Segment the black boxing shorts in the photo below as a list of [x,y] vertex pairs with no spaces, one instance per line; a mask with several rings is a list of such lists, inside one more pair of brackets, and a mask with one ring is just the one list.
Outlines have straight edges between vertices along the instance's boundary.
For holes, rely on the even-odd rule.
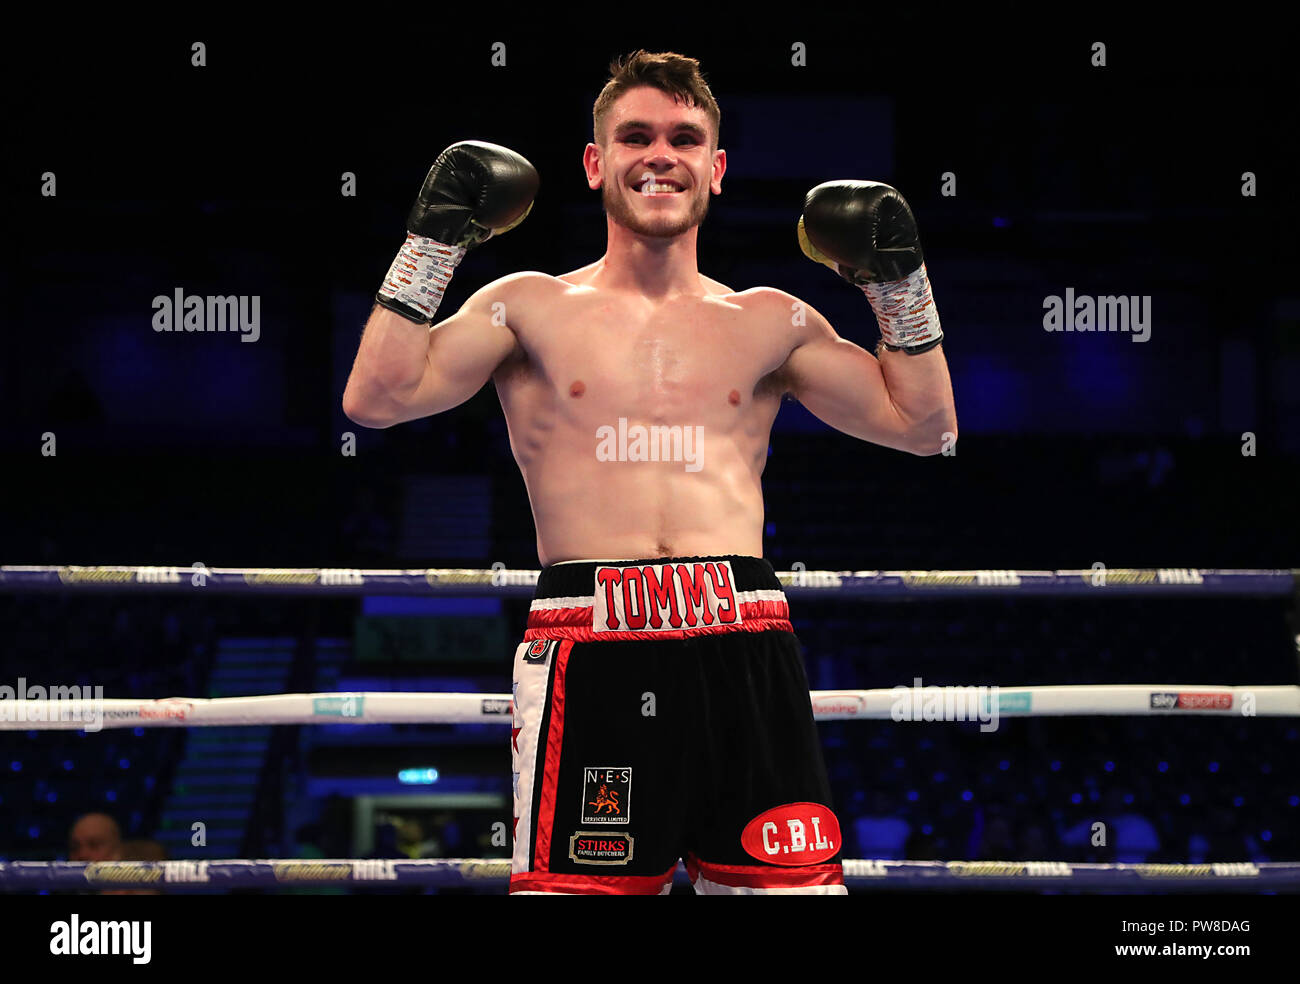
[[608,562],[582,561],[555,565],[541,571],[523,642],[514,653],[512,747],[515,828],[510,893],[667,894],[681,858],[698,894],[844,894],[841,843],[799,645],[789,621],[787,603],[771,564],[757,557],[727,556]]

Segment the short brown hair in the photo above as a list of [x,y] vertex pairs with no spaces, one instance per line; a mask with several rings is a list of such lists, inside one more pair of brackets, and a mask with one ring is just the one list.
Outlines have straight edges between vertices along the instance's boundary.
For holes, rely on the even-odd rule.
[[713,149],[717,149],[720,129],[720,110],[700,69],[698,60],[671,52],[651,53],[641,49],[623,59],[615,58],[609,65],[611,76],[596,100],[593,110],[593,137],[600,144],[604,119],[615,101],[629,90],[639,86],[654,87],[693,107],[704,110],[713,125]]

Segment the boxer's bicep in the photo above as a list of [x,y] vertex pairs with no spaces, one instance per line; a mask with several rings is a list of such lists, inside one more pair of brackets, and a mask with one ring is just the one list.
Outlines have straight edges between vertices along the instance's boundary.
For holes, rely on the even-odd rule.
[[894,449],[912,451],[909,424],[892,401],[878,359],[860,346],[838,336],[826,319],[809,308],[806,332],[787,358],[784,373],[790,393],[812,413],[830,426],[848,435]]
[[506,321],[500,292],[485,288],[469,298],[456,314],[430,328],[425,374],[413,399],[413,408],[422,416],[439,413],[459,405],[476,394],[517,347],[517,338]]
[[516,346],[515,335],[498,314],[492,283],[469,298],[456,314],[430,327],[415,324],[377,304],[368,321],[343,396],[344,413],[352,420],[366,427],[381,428],[435,414],[459,405],[476,393]]
[[[499,281],[485,286],[465,301],[457,313],[425,329],[424,350],[404,355],[402,347],[385,346],[382,336],[364,339],[345,396],[345,410],[351,419],[370,427],[386,427],[440,413],[458,406],[476,394],[500,364],[514,351],[518,340],[504,318],[503,290]],[[405,334],[417,328],[397,321],[395,331]],[[393,381],[397,371],[410,378],[410,383]],[[418,364],[406,360],[419,359]]]

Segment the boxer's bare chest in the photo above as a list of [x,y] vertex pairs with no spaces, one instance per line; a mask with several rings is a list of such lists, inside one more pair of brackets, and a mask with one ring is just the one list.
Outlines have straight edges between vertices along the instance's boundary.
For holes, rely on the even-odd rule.
[[507,414],[552,408],[559,419],[584,426],[612,424],[622,415],[650,424],[734,427],[752,412],[765,416],[764,404],[780,397],[779,369],[789,352],[789,341],[767,307],[747,291],[655,300],[568,283],[557,278],[551,290],[512,323],[523,353],[497,377]]

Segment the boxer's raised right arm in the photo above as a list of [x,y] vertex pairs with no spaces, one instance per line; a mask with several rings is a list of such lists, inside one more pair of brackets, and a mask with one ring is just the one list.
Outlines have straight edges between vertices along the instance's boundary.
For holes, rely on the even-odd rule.
[[408,236],[381,285],[343,396],[343,411],[354,423],[380,428],[451,409],[474,394],[515,347],[515,337],[500,313],[511,278],[504,278],[476,292],[456,315],[430,328],[446,287],[466,251],[518,225],[530,211],[539,182],[536,170],[524,157],[506,148],[478,141],[463,141],[446,148],[431,167],[407,221]]
[[368,322],[343,397],[343,410],[349,419],[364,427],[383,428],[449,410],[471,398],[490,378],[495,370],[516,348],[516,337],[501,316],[511,284],[518,274],[486,285],[467,300],[456,314],[431,327],[415,323],[377,304]]

